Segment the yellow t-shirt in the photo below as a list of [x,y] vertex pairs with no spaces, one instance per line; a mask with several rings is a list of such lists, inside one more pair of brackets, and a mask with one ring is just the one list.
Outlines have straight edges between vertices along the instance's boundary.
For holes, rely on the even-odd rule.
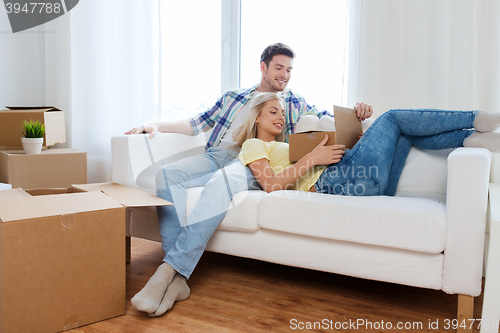
[[[289,161],[289,145],[286,143],[273,141],[271,142],[265,142],[259,139],[248,139],[243,143],[239,158],[245,166],[254,161],[261,159],[268,159],[274,174],[275,174],[294,164]],[[308,191],[316,182],[325,168],[325,166],[318,166],[310,169],[289,189],[293,190]]]

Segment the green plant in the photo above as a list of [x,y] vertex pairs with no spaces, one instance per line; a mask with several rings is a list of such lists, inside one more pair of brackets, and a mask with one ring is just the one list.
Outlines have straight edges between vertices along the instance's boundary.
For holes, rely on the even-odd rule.
[[45,125],[41,123],[38,121],[30,120],[29,122],[25,120],[23,124],[23,130],[24,128],[23,136],[26,138],[42,138],[44,137],[45,129]]

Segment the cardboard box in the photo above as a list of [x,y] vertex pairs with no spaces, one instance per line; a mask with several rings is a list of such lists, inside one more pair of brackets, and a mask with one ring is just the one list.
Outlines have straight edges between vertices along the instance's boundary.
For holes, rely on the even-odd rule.
[[291,162],[296,162],[315,148],[324,138],[327,133],[329,137],[327,145],[342,144],[346,146],[346,148],[350,149],[355,145],[363,131],[361,123],[356,114],[356,110],[337,106],[334,106],[334,111],[335,131],[321,132],[311,132],[297,133],[289,135],[289,158]]
[[44,150],[40,154],[32,155],[25,155],[23,151],[0,151],[0,182],[11,184],[14,188],[18,187],[23,188],[62,188],[71,186],[73,184],[83,184],[87,183],[87,153],[82,151],[66,148],[56,148]]
[[[0,332],[55,332],[64,331],[124,314],[126,310],[125,223],[125,211],[128,206],[147,206],[168,205],[172,203],[140,191],[120,184],[90,184],[86,193],[84,186],[74,186],[64,189],[37,189],[23,191],[19,189],[0,191],[0,280]],[[123,204],[111,197],[116,196]]]
[[125,314],[125,246],[124,207],[101,192],[81,193],[35,196],[18,196],[0,199],[0,332],[56,332],[68,330],[82,325]]
[[45,106],[41,107],[7,107],[9,110],[0,110],[0,145],[9,150],[18,149],[22,149],[21,139],[23,131],[22,123],[26,120],[37,120],[44,124],[46,128],[43,146],[50,146],[66,142],[66,137],[64,117],[63,111],[51,106]]

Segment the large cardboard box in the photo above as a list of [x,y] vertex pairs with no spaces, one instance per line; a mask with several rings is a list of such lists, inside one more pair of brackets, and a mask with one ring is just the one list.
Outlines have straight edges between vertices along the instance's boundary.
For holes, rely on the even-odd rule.
[[21,149],[22,145],[21,140],[23,129],[22,125],[25,120],[37,120],[44,124],[46,128],[43,146],[50,146],[66,142],[66,137],[64,117],[63,111],[51,106],[45,106],[41,107],[7,107],[9,110],[0,110],[0,146],[7,150]]
[[26,155],[21,151],[0,151],[0,182],[11,184],[14,188],[18,187],[23,188],[62,188],[71,186],[73,184],[83,184],[87,183],[87,153],[79,150],[66,148],[56,148],[44,150],[40,154],[30,155]]
[[327,145],[339,144],[343,144],[346,148],[351,149],[356,143],[362,133],[362,125],[356,114],[356,110],[337,106],[334,106],[334,111],[335,131],[330,131],[326,132],[322,131],[318,131],[299,133],[289,135],[289,158],[291,162],[296,162],[311,151],[324,139],[325,135],[328,135],[328,140]]
[[171,203],[130,187],[109,183],[103,184],[92,184],[88,193],[80,185],[65,189],[5,190],[0,193],[0,332],[59,332],[125,314],[126,295],[125,238],[125,212],[127,206],[148,206],[167,205]]

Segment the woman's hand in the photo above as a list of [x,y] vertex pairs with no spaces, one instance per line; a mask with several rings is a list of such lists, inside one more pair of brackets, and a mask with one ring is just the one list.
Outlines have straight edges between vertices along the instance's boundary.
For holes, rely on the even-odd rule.
[[154,124],[147,124],[137,127],[133,128],[133,129],[126,132],[125,134],[127,135],[134,134],[134,135],[141,134],[150,133],[149,137],[152,138],[158,133],[158,126]]
[[357,116],[360,121],[364,121],[366,119],[370,118],[373,113],[373,109],[370,105],[362,103],[356,103],[354,107],[354,110],[355,108],[357,112]]
[[337,144],[327,146],[328,139],[328,135],[325,135],[325,137],[319,145],[310,153],[305,156],[314,166],[319,165],[326,165],[338,163],[342,158],[345,152],[345,146]]

